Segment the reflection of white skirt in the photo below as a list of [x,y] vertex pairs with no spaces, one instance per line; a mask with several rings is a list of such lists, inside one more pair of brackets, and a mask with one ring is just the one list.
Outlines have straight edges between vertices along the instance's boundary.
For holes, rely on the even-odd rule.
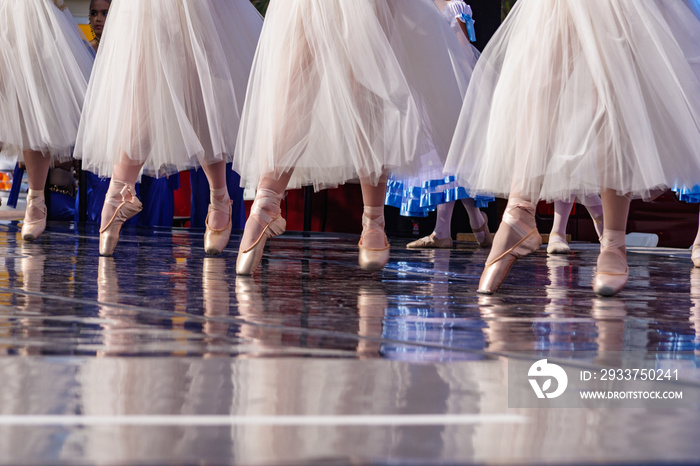
[[638,197],[649,197],[657,189],[675,185],[693,185],[700,181],[700,47],[700,23],[690,12],[685,2],[670,0],[521,0],[483,53],[474,73],[446,166],[446,173],[457,173],[461,182],[475,193],[491,193],[505,197],[513,190],[536,199],[554,200],[597,193],[607,188]]
[[94,54],[68,10],[60,11],[51,0],[0,0],[0,143],[3,147],[3,153],[12,156],[21,155],[22,150],[38,150],[62,161],[70,158],[75,139]]
[[399,176],[415,173],[420,167],[420,156],[435,146],[444,160],[448,149],[471,71],[458,41],[432,0],[271,0],[251,76],[234,163],[246,187],[255,188],[261,175],[272,172],[277,176],[294,167],[290,188],[312,185],[317,189],[336,186],[352,179],[363,178],[375,183],[385,170],[394,172]]
[[144,164],[144,172],[152,175],[175,172],[196,166],[232,160],[248,77],[263,19],[248,0],[115,0],[112,4],[88,91],[76,149],[76,157],[84,159],[84,168],[104,176],[110,176],[114,164],[125,153],[124,163]]

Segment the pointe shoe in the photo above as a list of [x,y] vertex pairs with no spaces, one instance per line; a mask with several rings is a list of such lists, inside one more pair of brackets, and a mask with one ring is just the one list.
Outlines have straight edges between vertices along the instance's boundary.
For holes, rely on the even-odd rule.
[[[362,269],[368,271],[378,271],[384,268],[388,262],[390,254],[390,246],[384,232],[384,228],[374,220],[370,219],[363,213],[363,234],[358,244],[359,248],[358,262]],[[375,230],[382,233],[384,236],[385,247],[381,248],[371,248],[363,246],[364,232],[368,230]]]
[[566,254],[570,253],[570,248],[567,241],[565,236],[554,232],[550,234],[547,249],[547,254]]
[[[472,232],[475,236],[480,247],[485,248],[490,248],[492,245],[492,236],[489,229],[488,224],[488,219],[487,215],[483,212],[481,212],[484,222],[481,227],[472,230]],[[483,241],[479,241],[477,234],[479,233],[483,233],[484,237]]]
[[694,264],[694,267],[699,268],[700,268],[700,245],[696,244],[692,246],[692,252],[691,259]]
[[434,232],[432,234],[423,238],[419,239],[407,244],[406,248],[410,249],[431,248],[445,249],[449,249],[453,247],[453,241],[451,237],[439,239]]
[[229,218],[227,226],[221,229],[214,229],[209,226],[209,215],[215,210],[222,211],[214,203],[210,203],[207,217],[205,221],[206,229],[204,237],[204,243],[205,253],[209,255],[219,255],[224,249],[228,243],[230,238],[232,227],[232,201],[228,200],[228,212]]
[[[122,200],[117,207],[110,220],[105,227],[100,230],[99,255],[108,257],[112,255],[118,243],[121,229],[123,224],[142,210],[142,203],[134,194],[129,185],[125,185],[120,192]],[[128,193],[130,198],[126,199]]]
[[[484,294],[492,294],[496,292],[505,279],[510,269],[517,259],[521,258],[537,250],[542,243],[542,239],[537,229],[532,228],[518,241],[511,247],[498,256],[493,260],[487,263],[481,276],[477,293]],[[515,230],[527,231],[529,227],[516,218],[507,210],[503,217],[502,223],[499,231],[504,227],[508,226]]]
[[[613,296],[622,290],[628,282],[629,270],[627,266],[625,272],[621,273],[609,272],[605,272],[598,269],[594,276],[593,288],[594,292],[600,296],[607,297]],[[601,245],[601,250],[599,258],[604,254],[614,254],[626,264],[626,254],[616,247],[605,247]]]
[[27,212],[31,208],[37,209],[41,211],[43,215],[39,220],[27,221],[26,218],[23,224],[21,233],[23,240],[30,242],[35,240],[45,231],[47,220],[47,210],[44,196],[37,197],[29,197],[28,199]]
[[257,268],[262,258],[266,241],[269,239],[282,234],[286,228],[286,221],[279,213],[275,217],[271,217],[263,210],[254,205],[253,210],[246,226],[248,227],[254,216],[258,217],[265,223],[262,231],[252,246],[244,250],[240,249],[238,255],[236,265],[236,274],[246,276],[252,275]]

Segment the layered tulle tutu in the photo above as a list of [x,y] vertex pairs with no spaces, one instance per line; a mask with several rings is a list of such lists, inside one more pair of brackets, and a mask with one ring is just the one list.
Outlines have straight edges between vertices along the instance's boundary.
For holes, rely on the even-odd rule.
[[60,161],[69,160],[75,142],[79,121],[92,66],[94,54],[65,5],[60,0],[61,9],[52,0],[0,0],[0,143],[4,155],[21,158],[23,149],[40,151]]
[[262,24],[262,18],[248,0],[115,0],[111,7],[88,91],[76,149],[76,157],[83,159],[84,168],[104,176],[110,176],[115,162],[144,164],[144,173],[154,176],[172,173],[193,167],[232,159],[249,74]]
[[615,189],[618,193],[647,198],[667,187],[677,185],[691,186],[700,181],[700,47],[700,23],[683,0],[520,0],[489,44],[477,64],[446,166],[447,173],[456,173],[473,194],[483,192],[506,197],[513,192],[535,199],[557,200],[597,193],[605,189]]
[[276,177],[293,168],[289,188],[312,185],[318,190],[360,178],[376,183],[386,170],[401,176],[415,174],[420,167],[420,157],[435,148],[444,160],[450,142],[471,69],[457,40],[432,0],[363,0],[341,1],[315,0],[272,0],[267,14],[250,81],[233,168],[240,173],[244,187],[254,188],[262,174],[273,173]]

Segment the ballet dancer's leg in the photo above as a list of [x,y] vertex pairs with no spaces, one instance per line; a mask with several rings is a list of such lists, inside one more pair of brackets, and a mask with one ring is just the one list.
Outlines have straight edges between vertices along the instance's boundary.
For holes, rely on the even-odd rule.
[[602,201],[601,197],[598,195],[587,195],[589,196],[579,197],[579,202],[585,206],[594,223],[595,228],[599,239],[603,236],[604,228],[604,219]]
[[516,260],[538,249],[541,244],[541,237],[536,227],[535,216],[535,203],[519,195],[515,194],[510,197],[499,228],[494,238],[492,247],[480,280],[478,293],[491,294],[496,292],[506,277],[511,267]]
[[410,249],[431,248],[452,248],[453,244],[451,233],[451,220],[455,205],[455,201],[447,203],[439,204],[436,209],[436,222],[434,230],[430,235],[411,242],[405,246]]
[[478,244],[484,248],[489,248],[492,244],[492,238],[488,226],[488,216],[478,208],[474,199],[470,198],[461,199],[469,218],[470,226]]
[[206,228],[204,240],[205,252],[211,255],[216,255],[220,254],[229,242],[232,227],[231,218],[231,202],[226,183],[226,161],[221,161],[215,163],[206,165],[202,163],[202,168],[206,175],[210,186],[210,203],[207,217],[205,222]]
[[254,202],[242,236],[237,260],[236,269],[238,275],[252,275],[259,265],[264,249],[265,244],[267,240],[284,232],[286,228],[286,220],[282,218],[280,204],[287,186],[292,174],[291,170],[276,178],[271,174],[263,177],[259,182]]
[[602,200],[605,229],[602,238],[600,252],[597,263],[597,269],[594,279],[593,288],[596,293],[602,296],[612,296],[623,289],[628,279],[628,270],[626,258],[625,235],[630,202],[629,198],[625,196],[620,196],[613,190],[606,190],[601,194]]
[[566,237],[566,231],[569,218],[574,202],[556,201],[554,203],[554,212],[553,225],[550,233],[547,251],[550,254],[568,254],[570,250]]
[[361,239],[359,243],[359,263],[362,268],[369,271],[375,271],[380,270],[387,264],[389,257],[389,251],[390,247],[385,234],[384,205],[384,198],[386,191],[386,176],[383,176],[375,186],[367,180],[361,180],[361,184],[364,206],[362,220],[363,229]]
[[51,159],[49,156],[45,156],[42,152],[28,150],[23,153],[28,179],[28,185],[27,206],[22,231],[22,236],[25,241],[32,241],[38,238],[45,229],[47,217],[47,212],[44,193],[45,185],[48,175]]
[[695,267],[700,267],[700,217],[699,219],[699,224],[698,229],[695,240],[694,240],[692,248],[692,254],[691,258],[693,262]]
[[[111,256],[117,246],[122,225],[142,210],[142,205],[135,193],[135,184],[143,164],[121,162],[114,165],[113,173],[108,190],[106,194],[101,216],[100,240],[99,251],[101,256]],[[126,154],[122,157],[126,160]]]

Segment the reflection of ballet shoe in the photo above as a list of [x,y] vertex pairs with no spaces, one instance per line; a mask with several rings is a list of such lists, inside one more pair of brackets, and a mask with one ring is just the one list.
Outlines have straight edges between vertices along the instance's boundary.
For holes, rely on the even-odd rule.
[[627,316],[627,310],[625,301],[616,299],[610,300],[611,299],[594,298],[591,314],[593,318],[604,320],[617,320],[622,319]]
[[[480,212],[483,218],[484,222],[481,227],[472,229],[472,233],[474,234],[477,241],[480,247],[485,248],[490,248],[492,245],[492,236],[489,229],[488,224],[488,217],[484,212]],[[480,242],[479,237],[483,234],[483,238]]]
[[134,194],[130,185],[125,184],[119,194],[121,200],[108,223],[100,231],[100,236],[99,253],[103,256],[111,256],[113,253],[118,243],[121,229],[124,223],[139,213],[142,209],[142,203]]
[[[512,214],[512,210],[520,208],[516,205],[504,213],[502,222],[496,235],[508,235],[511,231],[517,234],[520,238],[514,245],[504,251],[486,264],[479,283],[478,293],[487,294],[491,294],[497,291],[505,279],[510,269],[517,259],[521,258],[537,250],[540,246],[542,242],[542,238],[536,228],[532,228],[518,219]],[[491,255],[498,254],[492,246]]]
[[[621,291],[628,282],[629,270],[627,266],[626,255],[620,248],[609,245],[605,246],[606,239],[604,237],[601,246],[601,250],[599,256],[597,269],[594,278],[593,289],[596,294],[605,297],[613,296]],[[620,272],[606,268],[610,266],[610,261],[624,264],[624,272]],[[607,264],[602,265],[600,264],[607,261]]]
[[39,219],[32,220],[30,221],[26,219],[26,213],[21,233],[23,240],[31,242],[37,239],[45,230],[47,221],[47,208],[45,203],[45,199],[43,191],[30,189],[27,198],[27,203],[26,212],[28,213],[30,209],[40,212],[41,216]]
[[383,326],[383,321],[388,305],[388,301],[387,296],[383,289],[376,287],[366,287],[364,286],[359,289],[357,305],[359,317],[358,328],[358,336],[361,337],[357,345],[357,352],[360,357],[377,357],[380,353],[382,344],[380,340],[382,336]]
[[[367,215],[363,214],[362,218],[363,226],[363,233],[359,243],[358,242],[359,250],[358,261],[361,268],[367,271],[380,271],[388,262],[390,254],[390,246],[384,232],[383,217],[376,219],[370,219]],[[381,248],[371,248],[363,245],[366,234],[372,231],[382,233],[385,246]]]
[[[205,257],[203,262],[202,285],[202,289],[204,305],[204,314],[206,317],[229,316],[230,303],[229,280],[226,272],[226,260],[218,257]],[[203,333],[208,336],[222,336],[227,334],[229,329],[228,323],[214,319],[208,319],[203,326]],[[210,343],[217,343],[213,341]]]
[[549,239],[547,249],[547,254],[566,254],[570,253],[570,248],[565,236],[555,232],[549,234]]
[[449,249],[453,247],[453,241],[451,237],[443,238],[438,238],[434,232],[430,235],[422,238],[409,243],[406,246],[406,248],[411,249],[419,249],[423,248],[430,249]]
[[119,293],[118,279],[116,273],[116,265],[114,260],[112,257],[100,256],[98,264],[98,269],[97,286],[98,290],[97,299],[100,303],[115,303]]
[[692,252],[691,259],[694,265],[694,267],[696,267],[700,268],[700,245],[694,244],[692,247]]
[[221,253],[229,242],[232,228],[232,201],[226,197],[224,208],[227,208],[228,214],[228,222],[227,226],[221,229],[214,229],[209,226],[209,217],[213,211],[223,211],[221,206],[217,203],[214,202],[210,203],[207,217],[205,221],[206,230],[204,237],[204,245],[206,254],[213,255],[217,255]]

